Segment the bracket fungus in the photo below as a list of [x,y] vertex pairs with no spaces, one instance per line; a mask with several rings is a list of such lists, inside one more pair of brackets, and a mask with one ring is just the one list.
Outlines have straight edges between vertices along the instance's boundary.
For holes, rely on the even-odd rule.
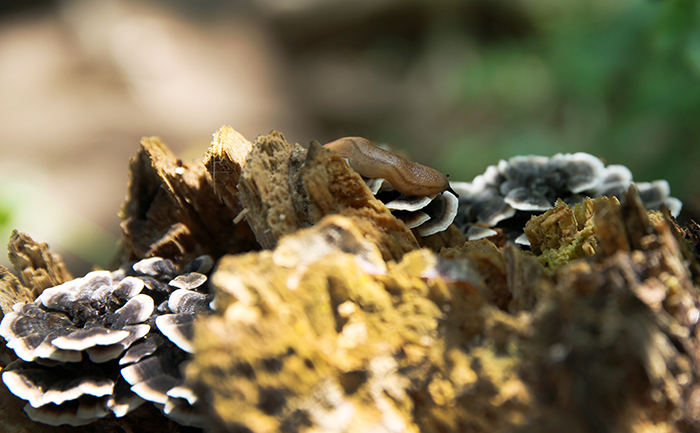
[[33,303],[15,305],[12,312],[5,316],[0,325],[0,335],[7,340],[7,347],[12,348],[19,357],[26,361],[34,361],[40,358],[66,362],[80,362],[84,350],[93,362],[104,362],[116,357],[136,340],[148,333],[149,326],[141,324],[149,318],[154,308],[153,300],[148,296],[139,294],[144,286],[142,281],[129,277],[114,283],[109,271],[96,271],[44,291]]
[[[19,358],[2,371],[2,380],[12,393],[28,402],[25,411],[31,419],[48,424],[84,425],[111,414],[121,417],[150,399],[166,413],[184,422],[197,423],[196,412],[191,406],[192,397],[182,398],[186,394],[179,366],[188,358],[188,339],[192,338],[190,315],[207,311],[213,296],[207,294],[207,274],[212,269],[213,259],[201,256],[187,265],[183,273],[169,260],[153,256],[115,271],[96,271],[45,290],[32,302],[14,304],[12,312],[6,314],[0,323],[0,334]],[[167,396],[175,388],[174,397]]]
[[598,157],[582,152],[570,154],[557,154],[550,158],[542,156],[516,156],[488,167],[484,173],[475,177],[472,182],[451,182],[452,187],[459,195],[459,206],[455,224],[472,240],[487,236],[490,232],[483,229],[500,227],[512,241],[525,245],[529,244],[522,230],[527,220],[532,216],[553,208],[558,198],[567,204],[580,203],[586,197],[616,196],[620,197],[634,184],[644,204],[649,209],[659,209],[662,205],[668,207],[675,217],[683,206],[679,199],[670,196],[670,188],[667,181],[659,180],[652,182],[633,182],[630,170],[622,165],[605,165]]
[[210,305],[213,300],[213,295],[196,292],[190,289],[180,288],[172,293],[169,297],[168,302],[168,308],[172,314],[165,314],[156,318],[155,323],[160,332],[181,349],[189,353],[193,352],[192,345],[192,341],[194,337],[194,322],[197,316],[203,315],[212,311]]

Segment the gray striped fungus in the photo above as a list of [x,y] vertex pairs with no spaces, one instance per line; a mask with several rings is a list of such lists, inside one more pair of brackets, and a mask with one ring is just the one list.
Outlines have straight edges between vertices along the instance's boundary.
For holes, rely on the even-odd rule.
[[434,196],[451,188],[446,175],[434,169],[408,160],[398,155],[375,146],[367,139],[360,137],[344,137],[323,145],[323,147],[336,151],[347,160],[351,168],[366,178],[382,178],[388,181],[392,187],[401,193],[410,196]]

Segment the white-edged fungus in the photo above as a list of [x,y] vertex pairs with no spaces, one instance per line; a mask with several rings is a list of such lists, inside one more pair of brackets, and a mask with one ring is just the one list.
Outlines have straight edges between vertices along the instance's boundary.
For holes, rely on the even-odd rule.
[[191,390],[189,395],[180,374],[180,366],[190,356],[179,345],[191,352],[192,326],[198,315],[209,313],[213,296],[208,294],[207,274],[213,267],[213,258],[203,255],[187,265],[180,275],[171,261],[157,257],[143,260],[113,272],[97,271],[45,290],[33,303],[18,303],[0,322],[0,334],[19,358],[3,370],[2,379],[12,393],[29,402],[24,410],[32,420],[52,425],[84,425],[106,416],[124,416],[148,400],[170,411],[166,415],[181,422],[195,424],[201,415],[190,403],[195,397]]
[[425,213],[420,211],[412,212],[404,215],[400,215],[400,217],[403,221],[407,227],[407,228],[412,229],[420,226],[426,222],[430,219],[429,215]]
[[444,192],[436,197],[423,211],[432,217],[429,220],[417,227],[418,233],[424,237],[446,230],[453,221],[457,213],[458,207],[458,198],[453,194],[449,192]]
[[483,227],[477,225],[473,225],[468,228],[466,235],[468,240],[472,241],[493,236],[498,234],[498,232],[492,229]]
[[143,340],[132,346],[129,349],[119,360],[119,365],[126,365],[137,362],[142,359],[154,353],[164,342],[163,338],[156,334],[147,334]]
[[670,189],[667,182],[662,180],[652,182],[634,183],[629,169],[621,165],[605,165],[600,159],[587,153],[580,152],[571,154],[557,154],[550,158],[541,156],[517,156],[488,167],[484,173],[475,177],[472,182],[451,182],[452,189],[459,194],[459,209],[454,223],[470,238],[469,231],[474,224],[502,228],[511,241],[521,245],[527,245],[520,236],[525,222],[531,216],[553,208],[557,199],[562,199],[565,203],[572,204],[580,202],[586,197],[596,198],[603,195],[621,197],[634,184],[638,187],[640,197],[648,209],[657,209],[665,204],[675,217],[680,212],[682,205],[678,199],[670,196]]
[[401,196],[386,203],[385,204],[386,208],[392,210],[413,211],[417,211],[426,207],[436,196],[409,196],[401,195]]
[[51,403],[59,405],[67,401],[74,400],[83,395],[90,395],[98,397],[112,394],[114,386],[114,381],[102,376],[94,375],[95,371],[83,371],[83,375],[75,376],[81,372],[68,371],[64,369],[49,368],[19,360],[9,364],[2,374],[2,380],[11,392],[22,399],[27,400],[32,407],[37,408]]
[[63,405],[46,405],[39,408],[34,408],[29,405],[24,406],[25,412],[31,420],[45,424],[56,426],[63,425],[68,425],[76,427],[89,424],[99,419],[99,417],[88,417],[80,416],[86,411],[80,409],[84,405],[94,405],[94,402],[90,401],[88,402],[77,402],[77,404],[69,406]]
[[171,294],[168,300],[168,308],[173,313],[192,313],[197,314],[209,311],[209,304],[214,296],[208,294],[204,294],[190,290],[184,289],[178,289]]
[[192,344],[194,337],[194,325],[195,315],[187,313],[179,314],[167,314],[156,318],[156,325],[160,332],[168,338],[172,342],[181,349],[189,353],[193,353],[194,351]]
[[155,354],[135,363],[121,369],[121,375],[131,386],[131,390],[145,400],[156,403],[165,404],[167,397],[167,392],[174,387],[182,385],[182,381],[179,370],[179,361],[185,358],[181,356],[170,356],[174,354],[169,351],[162,351],[159,356]]
[[99,327],[92,327],[88,328],[82,328],[72,332],[68,335],[56,338],[50,342],[59,349],[81,351],[97,345],[112,345],[120,342],[128,337],[131,334],[125,330],[116,330]]
[[[160,409],[170,418],[181,424],[197,427],[204,427],[206,419],[205,416],[184,398],[178,398],[171,396],[169,391],[167,401]],[[178,389],[183,387],[177,387],[172,389]]]
[[196,258],[186,265],[183,270],[183,273],[196,272],[203,274],[209,274],[212,269],[214,265],[214,261],[212,257],[208,255],[203,255]]
[[204,294],[185,289],[178,289],[169,296],[168,303],[168,308],[174,314],[166,314],[159,316],[155,319],[155,323],[159,331],[178,347],[186,352],[191,353],[194,351],[192,345],[194,337],[194,321],[198,315],[211,313],[210,305],[213,299],[212,295]]
[[187,289],[192,290],[197,288],[204,284],[207,280],[207,276],[197,272],[191,272],[189,273],[180,275],[175,278],[169,282],[170,286],[180,289]]
[[136,263],[132,266],[134,271],[140,274],[153,277],[159,277],[163,276],[170,277],[177,275],[177,270],[174,264],[169,259],[165,259],[158,257],[153,257],[144,259]]

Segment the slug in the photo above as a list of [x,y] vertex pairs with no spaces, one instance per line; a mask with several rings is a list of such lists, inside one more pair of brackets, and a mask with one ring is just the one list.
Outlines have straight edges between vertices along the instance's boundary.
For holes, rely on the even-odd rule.
[[446,175],[429,167],[413,162],[393,153],[374,146],[369,140],[361,137],[344,137],[324,145],[323,147],[336,151],[347,160],[351,168],[366,178],[384,178],[399,192],[409,196],[433,196],[451,189]]

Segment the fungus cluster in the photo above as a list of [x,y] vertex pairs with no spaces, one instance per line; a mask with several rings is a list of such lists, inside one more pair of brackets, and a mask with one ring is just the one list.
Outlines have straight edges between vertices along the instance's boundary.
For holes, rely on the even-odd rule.
[[403,221],[409,229],[416,229],[419,235],[425,237],[446,230],[453,221],[457,214],[458,204],[458,197],[450,191],[445,191],[431,196],[417,196],[400,193],[387,181],[381,178],[364,179],[372,193],[397,217]]
[[197,426],[201,424],[200,416],[194,408],[196,397],[184,384],[180,371],[182,363],[188,361],[192,340],[194,315],[209,313],[212,296],[207,293],[207,275],[213,267],[212,258],[203,256],[188,264],[180,273],[170,260],[158,258],[145,259],[115,271],[97,271],[45,290],[33,303],[16,303],[0,324],[0,334],[19,358],[3,370],[2,379],[12,393],[27,401],[25,411],[32,420],[52,425],[69,424],[75,426],[84,425],[111,414],[122,417],[148,400],[153,402],[169,417],[182,424]]
[[647,209],[658,209],[664,204],[675,217],[680,211],[682,204],[677,198],[671,197],[669,183],[664,180],[649,182],[633,182],[631,170],[621,165],[605,165],[599,158],[586,153],[581,152],[572,154],[557,154],[550,158],[542,156],[517,156],[488,167],[484,173],[475,177],[472,182],[451,182],[451,186],[459,195],[459,204],[455,224],[472,240],[497,234],[492,228],[502,228],[509,238],[518,243],[527,245],[527,240],[522,231],[524,224],[531,216],[553,208],[555,203],[559,199],[568,204],[575,204],[587,197],[613,196],[620,197],[634,184],[638,190],[639,195]]

